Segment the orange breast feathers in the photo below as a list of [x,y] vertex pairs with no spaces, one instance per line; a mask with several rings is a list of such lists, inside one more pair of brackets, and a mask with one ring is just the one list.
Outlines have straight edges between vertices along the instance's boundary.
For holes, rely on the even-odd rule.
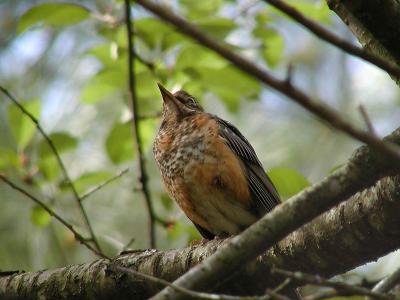
[[207,145],[204,155],[204,159],[203,163],[197,163],[189,164],[185,169],[185,181],[195,184],[208,187],[209,192],[214,193],[223,193],[230,201],[237,201],[246,206],[250,205],[251,198],[247,181],[247,176],[245,168],[242,162],[233,152],[225,142],[224,138],[219,133],[219,125],[214,119],[210,119],[206,116],[199,118],[195,121],[202,124],[198,124],[197,128],[202,128],[204,131],[204,144]]

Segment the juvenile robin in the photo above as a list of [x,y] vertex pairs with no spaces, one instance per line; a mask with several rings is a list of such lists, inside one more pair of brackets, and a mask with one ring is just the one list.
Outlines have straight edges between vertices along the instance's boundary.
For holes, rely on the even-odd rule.
[[280,203],[280,198],[274,186],[266,174],[252,146],[236,127],[226,121],[204,111],[194,97],[183,91],[179,91],[173,94],[160,84],[158,84],[164,102],[162,123],[154,143],[153,150],[157,162],[167,191],[170,197],[174,199],[187,216],[194,224],[205,239],[212,239],[216,236],[223,237],[237,234],[253,223]]

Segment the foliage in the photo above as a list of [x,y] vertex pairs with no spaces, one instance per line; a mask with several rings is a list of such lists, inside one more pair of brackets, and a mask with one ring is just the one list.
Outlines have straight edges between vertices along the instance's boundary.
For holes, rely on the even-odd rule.
[[[23,106],[37,118],[49,135],[70,174],[77,191],[81,195],[108,179],[124,166],[132,166],[130,173],[117,184],[104,187],[102,191],[84,202],[101,244],[112,254],[116,254],[131,237],[135,237],[134,248],[145,248],[147,244],[145,210],[140,192],[136,191],[137,171],[137,154],[134,150],[130,109],[127,94],[127,40],[121,1],[90,1],[38,2],[34,5],[21,0],[8,4],[14,21],[12,29],[8,29],[10,37],[4,48],[11,52],[20,47],[28,50],[13,60],[6,72],[1,66],[11,55],[0,49],[0,82],[17,94]],[[139,127],[145,153],[155,211],[162,222],[156,223],[159,248],[179,247],[200,236],[164,192],[152,155],[151,147],[160,119],[147,116],[159,115],[162,102],[155,83],[160,82],[170,89],[182,88],[196,96],[208,111],[232,120],[256,147],[260,159],[266,167],[277,166],[267,172],[282,198],[286,199],[306,188],[313,181],[321,178],[346,157],[355,143],[333,133],[305,116],[304,112],[276,100],[276,95],[257,81],[237,69],[213,52],[184,36],[171,26],[134,6],[135,77],[139,107]],[[331,66],[323,54],[325,50],[312,43],[279,12],[269,6],[259,4],[248,7],[241,2],[207,0],[201,1],[179,0],[173,8],[210,36],[262,66],[283,75],[287,65],[293,61],[300,62],[295,71],[301,83],[318,94],[320,71]],[[45,200],[51,207],[59,211],[81,231],[85,232],[85,226],[72,203],[72,195],[55,156],[44,137],[39,133],[35,124],[14,105],[1,96],[0,111],[0,172],[11,176]],[[29,206],[27,199],[8,192],[8,209],[0,214],[0,228],[9,226],[12,214],[33,224],[32,236],[46,233],[47,238],[41,249],[53,253],[60,247],[68,250],[69,261],[81,261],[86,255],[42,208]],[[324,1],[289,1],[305,14],[325,24],[330,24],[331,15]],[[11,257],[0,261],[2,268],[20,269],[66,264],[62,254],[50,256],[47,261],[23,262],[21,266],[12,265],[17,259],[3,248],[0,257]],[[15,225],[18,237],[15,248],[24,249],[24,255],[38,252],[33,237],[28,248],[22,233],[30,226]],[[3,235],[4,243],[14,240],[14,235]],[[343,95],[338,106],[351,101]],[[59,242],[48,234],[53,228]],[[387,115],[381,114],[381,120],[387,120]],[[4,186],[0,186],[1,193],[8,189]],[[326,95],[324,84],[322,96]],[[340,142],[341,151],[336,150]]]

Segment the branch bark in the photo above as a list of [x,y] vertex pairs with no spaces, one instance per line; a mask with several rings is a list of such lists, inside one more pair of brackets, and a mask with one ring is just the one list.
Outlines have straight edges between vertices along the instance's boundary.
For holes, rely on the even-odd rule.
[[[282,279],[268,273],[271,266],[323,275],[327,277],[342,273],[364,263],[378,258],[400,247],[400,218],[398,212],[400,208],[400,176],[384,177],[372,187],[355,195],[345,202],[327,212],[287,237],[256,260],[219,285],[215,291],[234,294],[259,294],[265,291],[266,286],[276,286]],[[146,299],[159,291],[163,287],[155,283],[121,273],[110,272],[111,263],[126,267],[169,281],[173,281],[198,263],[214,253],[225,241],[218,240],[210,242],[203,246],[189,247],[183,249],[166,251],[146,250],[120,256],[111,261],[100,259],[91,263],[76,265],[58,269],[12,275],[0,277],[0,299],[40,299],[134,299]]]
[[329,125],[336,129],[344,132],[350,136],[375,148],[378,149],[393,159],[399,161],[400,159],[400,151],[397,147],[389,143],[385,143],[377,137],[354,126],[336,110],[328,105],[309,96],[299,88],[293,85],[290,81],[290,77],[283,79],[279,79],[275,77],[266,70],[257,65],[238,54],[232,51],[224,44],[211,38],[203,33],[198,27],[188,22],[165,7],[148,0],[136,0],[136,2],[162,19],[169,23],[173,24],[179,31],[197,41],[203,46],[212,50],[229,61],[239,69],[279,92],[285,95],[322,120],[326,121]]
[[[327,0],[330,9],[334,11],[350,29],[365,49],[383,58],[400,66],[400,3],[395,0],[365,0],[361,1],[355,0]],[[398,76],[397,83],[400,83]]]

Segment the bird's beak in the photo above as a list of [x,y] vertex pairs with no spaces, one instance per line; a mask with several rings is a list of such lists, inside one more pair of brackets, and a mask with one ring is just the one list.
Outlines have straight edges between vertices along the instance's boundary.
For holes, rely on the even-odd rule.
[[178,100],[177,100],[175,96],[163,86],[159,83],[157,83],[158,86],[160,90],[161,94],[163,98],[164,103],[168,108],[172,109],[179,115],[181,115],[183,113],[184,107],[182,103]]

